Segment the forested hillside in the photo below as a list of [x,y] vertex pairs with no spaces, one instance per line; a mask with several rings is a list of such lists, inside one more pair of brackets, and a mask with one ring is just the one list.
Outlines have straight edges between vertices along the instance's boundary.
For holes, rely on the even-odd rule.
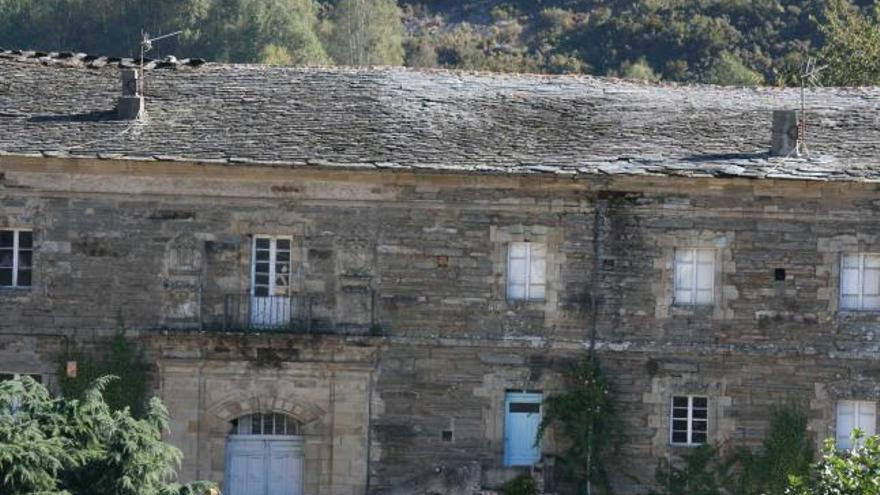
[[160,42],[148,56],[155,57],[171,54],[224,61],[298,65],[400,65],[501,71],[598,74],[645,80],[663,80],[743,85],[796,85],[802,65],[811,56],[827,67],[819,80],[825,84],[873,84],[880,81],[880,12],[870,0],[400,0],[163,0],[0,0],[0,47],[136,56],[141,29],[154,35],[182,29],[181,37]]

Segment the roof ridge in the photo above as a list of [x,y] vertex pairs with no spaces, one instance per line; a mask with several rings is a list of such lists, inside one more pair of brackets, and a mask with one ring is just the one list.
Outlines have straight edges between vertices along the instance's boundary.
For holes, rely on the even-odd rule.
[[[37,63],[45,65],[99,69],[108,67],[117,68],[134,68],[139,67],[141,62],[140,58],[102,56],[87,54],[82,52],[62,51],[53,51],[49,52],[36,50],[4,49],[0,48],[0,60],[4,59],[26,63]],[[160,60],[144,57],[144,68],[149,70],[156,69],[191,67],[199,67],[207,63],[205,59],[197,58],[189,58],[179,59],[171,54]]]

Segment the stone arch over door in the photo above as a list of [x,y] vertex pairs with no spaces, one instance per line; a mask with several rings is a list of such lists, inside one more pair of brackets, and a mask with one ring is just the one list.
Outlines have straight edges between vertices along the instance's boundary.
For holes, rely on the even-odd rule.
[[291,397],[278,397],[270,395],[256,395],[236,394],[216,403],[207,409],[203,415],[203,432],[209,450],[211,480],[220,481],[225,479],[227,440],[232,427],[232,421],[238,418],[258,413],[275,413],[287,416],[300,424],[300,433],[304,439],[305,479],[305,494],[316,493],[324,475],[323,470],[322,448],[331,442],[330,428],[326,420],[326,411],[319,407],[306,401]]

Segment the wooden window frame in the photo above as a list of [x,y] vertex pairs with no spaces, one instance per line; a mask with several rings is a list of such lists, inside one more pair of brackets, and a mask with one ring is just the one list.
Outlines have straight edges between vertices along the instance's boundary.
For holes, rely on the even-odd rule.
[[[710,397],[703,395],[672,395],[670,402],[670,414],[669,435],[670,445],[677,446],[691,447],[702,445],[708,443],[709,437],[709,421]],[[677,418],[675,415],[675,398],[686,398],[688,402],[687,405],[687,418]],[[675,430],[674,423],[677,420],[681,421],[683,419],[687,421],[686,442],[675,441],[674,434],[683,430]],[[706,418],[694,418],[694,399],[704,399],[706,402]],[[706,425],[704,432],[706,436],[705,441],[694,441],[694,421],[705,421]]]
[[[875,258],[880,262],[880,254],[876,253],[859,253],[842,253],[840,260],[840,275],[839,284],[840,288],[839,301],[840,309],[846,311],[856,311],[875,312],[880,311],[880,301],[875,305],[865,306],[865,289],[866,271],[880,271],[880,268],[866,268],[866,259],[870,257]],[[851,257],[858,257],[858,266],[856,267],[858,292],[854,294],[844,294],[844,279],[846,271],[846,260]],[[846,297],[857,296],[857,302],[855,306],[850,305],[846,303]]]
[[[291,286],[293,281],[293,236],[275,235],[254,235],[251,244],[250,283],[250,293],[252,297],[289,297],[292,292]],[[267,292],[267,296],[260,296],[256,295],[257,282],[256,284],[257,246],[257,242],[262,239],[269,240],[269,258],[268,262],[269,266]],[[289,243],[288,275],[288,279],[285,294],[275,294],[277,271],[277,241],[286,239]]]
[[[673,303],[675,306],[692,307],[709,307],[715,304],[716,296],[715,291],[717,283],[716,262],[716,250],[712,248],[689,247],[687,248],[675,248],[673,255]],[[679,285],[679,272],[680,266],[688,264],[691,267],[690,288],[681,288]],[[701,266],[709,270],[712,275],[712,286],[707,289],[699,287],[700,274],[702,273]],[[701,252],[710,253],[712,260],[708,267],[705,267],[706,263],[699,262],[699,255]],[[710,295],[709,301],[702,302],[698,300],[698,292],[707,290]],[[691,262],[679,262],[680,253],[690,252],[691,256]],[[679,296],[679,291],[689,291],[690,295],[688,300],[682,300]]]
[[[30,289],[33,285],[34,257],[34,237],[32,229],[20,228],[3,228],[0,232],[10,232],[13,234],[12,255],[12,266],[3,269],[11,269],[11,285],[0,285],[0,289]],[[31,264],[27,269],[31,275],[31,279],[29,285],[21,285],[19,282],[20,260],[22,250],[31,252]],[[20,237],[23,232],[31,233],[31,247],[26,249],[20,248]]]

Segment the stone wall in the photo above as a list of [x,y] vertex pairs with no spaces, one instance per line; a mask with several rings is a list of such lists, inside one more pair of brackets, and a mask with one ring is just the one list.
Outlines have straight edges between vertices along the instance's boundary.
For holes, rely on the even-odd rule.
[[[230,419],[252,410],[281,410],[306,424],[307,493],[357,493],[390,489],[479,461],[488,486],[515,474],[502,468],[504,395],[507,390],[559,391],[565,368],[584,356],[595,327],[599,354],[617,389],[625,428],[614,478],[622,493],[638,493],[651,482],[657,462],[683,452],[669,445],[669,404],[673,394],[709,395],[711,440],[749,446],[761,443],[772,406],[793,401],[807,410],[816,443],[833,434],[837,399],[877,399],[877,313],[841,311],[838,307],[839,259],[844,251],[880,252],[880,225],[873,221],[879,208],[874,185],[763,180],[636,177],[588,181],[555,178],[365,172],[99,161],[3,158],[0,162],[0,227],[33,227],[37,244],[34,288],[0,292],[0,371],[53,374],[64,346],[92,347],[120,327],[143,340],[157,369],[156,388],[174,413],[172,441],[185,450],[184,478],[222,479],[224,441]],[[307,335],[268,336],[220,334],[225,298],[248,290],[251,235],[280,234],[293,236],[293,292],[311,301]],[[715,249],[715,304],[709,308],[678,307],[672,301],[674,251],[684,246]],[[506,244],[527,239],[547,244],[547,297],[541,302],[510,302],[505,295]],[[554,455],[559,440],[550,434],[543,452]],[[775,280],[776,269],[785,270],[785,280]]]

